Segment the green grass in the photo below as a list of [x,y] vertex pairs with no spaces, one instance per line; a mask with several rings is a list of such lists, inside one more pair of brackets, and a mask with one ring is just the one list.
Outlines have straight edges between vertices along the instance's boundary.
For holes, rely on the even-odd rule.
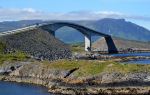
[[81,41],[81,43],[77,43],[71,44],[71,48],[72,52],[84,52],[84,45]]
[[21,61],[27,58],[28,58],[26,54],[22,52],[17,52],[13,53],[5,54],[0,53],[0,65],[3,64],[4,61],[10,61],[8,62],[15,61]]
[[132,64],[122,64],[117,62],[109,61],[105,62],[95,61],[79,60],[81,61],[72,60],[68,61],[70,60],[58,60],[60,61],[50,62],[44,62],[42,63],[47,63],[46,67],[60,70],[70,70],[76,68],[80,68],[72,74],[74,74],[74,75],[79,77],[82,76],[82,77],[86,76],[97,75],[103,72],[111,73],[114,72],[126,73],[139,72],[150,72],[150,65],[146,65]]
[[21,61],[27,58],[27,54],[24,53],[20,51],[17,51],[13,53],[5,53],[6,46],[5,43],[1,42],[0,43],[0,65],[3,64],[4,61]]
[[0,42],[0,53],[3,53],[5,51],[6,45],[4,43]]
[[48,63],[46,67],[55,69],[64,70],[70,70],[75,68],[79,68],[75,73],[76,76],[82,76],[95,75],[100,73],[104,71],[107,66],[107,65],[111,64],[108,62],[104,62],[94,61],[80,60],[81,61],[72,60],[68,61],[70,60],[61,60],[53,62],[49,63],[50,62],[45,62],[43,63]]
[[72,46],[71,49],[72,52],[84,52],[84,47],[79,47],[81,46],[76,47]]

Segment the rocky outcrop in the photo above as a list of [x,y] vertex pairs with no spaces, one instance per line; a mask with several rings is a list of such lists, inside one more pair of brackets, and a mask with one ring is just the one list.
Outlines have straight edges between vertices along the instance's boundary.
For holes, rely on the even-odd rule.
[[2,42],[6,44],[7,52],[12,52],[17,50],[22,51],[23,51],[28,54],[32,56],[37,59],[46,59],[53,60],[66,58],[70,58],[71,56],[71,54],[70,47],[59,40],[57,39],[48,32],[41,29],[36,29],[34,30],[33,30],[22,32],[15,34],[5,36],[1,37],[0,38],[0,42]]

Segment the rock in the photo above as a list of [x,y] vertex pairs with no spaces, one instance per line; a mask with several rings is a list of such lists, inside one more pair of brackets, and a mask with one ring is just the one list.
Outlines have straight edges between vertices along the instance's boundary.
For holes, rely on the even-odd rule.
[[69,58],[72,56],[71,52],[70,47],[59,40],[53,36],[48,32],[41,29],[34,29],[36,30],[32,30],[19,33],[5,36],[1,37],[0,38],[0,42],[2,42],[6,44],[6,50],[10,52],[11,51],[15,51],[17,50],[22,51],[28,54],[34,58],[40,60],[48,59],[49,60],[53,60]]

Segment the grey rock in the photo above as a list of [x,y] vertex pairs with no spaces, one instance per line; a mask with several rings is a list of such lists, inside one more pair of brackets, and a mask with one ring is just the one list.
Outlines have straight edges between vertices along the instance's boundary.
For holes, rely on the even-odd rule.
[[0,38],[0,42],[2,42],[6,44],[7,51],[10,52],[15,52],[17,50],[22,51],[28,54],[34,58],[40,60],[48,59],[49,60],[53,60],[69,58],[72,56],[70,49],[70,47],[53,36],[48,32],[41,29],[34,29],[36,30],[32,30],[15,34],[5,36],[1,37]]

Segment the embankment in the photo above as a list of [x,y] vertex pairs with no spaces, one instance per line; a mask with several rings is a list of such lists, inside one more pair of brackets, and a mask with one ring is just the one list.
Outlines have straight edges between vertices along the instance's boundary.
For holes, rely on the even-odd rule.
[[48,32],[43,30],[39,28],[36,29],[27,31],[14,34],[12,34],[0,37],[0,42],[4,43],[6,46],[6,52],[9,52],[22,51],[37,59],[42,59],[42,60],[46,59],[51,60],[63,59],[70,58],[71,56],[71,52],[70,47],[61,41],[57,39]]

